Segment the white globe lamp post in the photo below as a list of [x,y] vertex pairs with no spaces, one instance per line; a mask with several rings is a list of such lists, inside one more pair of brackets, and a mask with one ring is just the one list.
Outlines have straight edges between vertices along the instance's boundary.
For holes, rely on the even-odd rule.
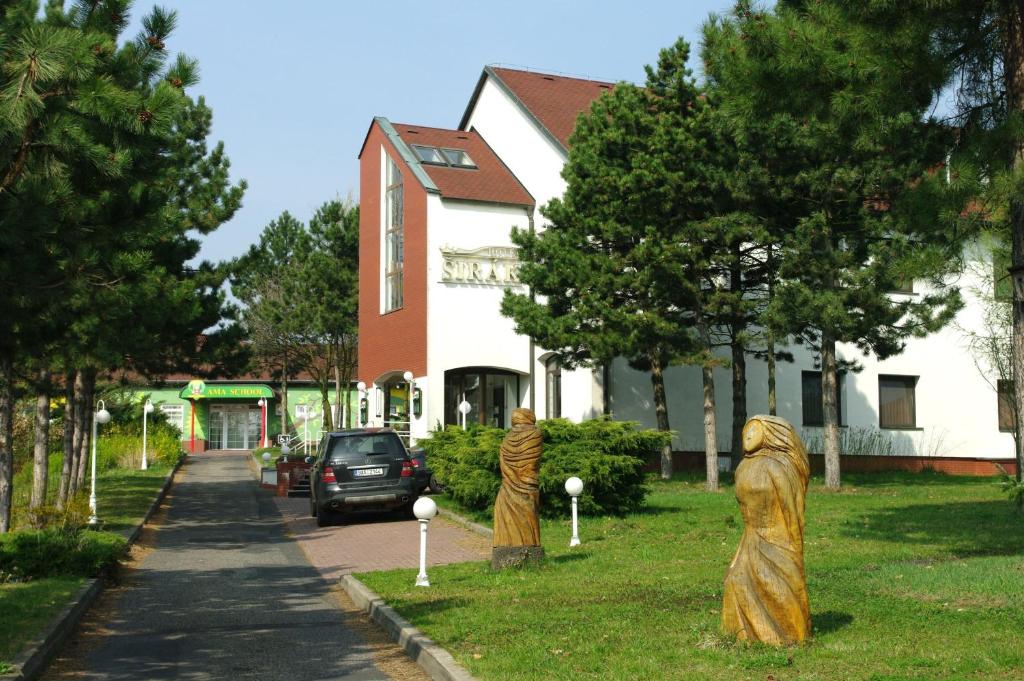
[[428,497],[421,497],[414,503],[413,512],[420,524],[420,554],[419,573],[417,576],[415,585],[425,587],[430,586],[426,570],[427,527],[431,519],[437,515],[437,507],[435,502]]
[[286,462],[289,452],[290,454],[290,448],[287,442],[283,442],[281,446],[281,452]]
[[462,419],[462,425],[464,431],[467,426],[467,417],[472,408],[471,404],[468,401],[464,400],[459,403],[458,409],[461,415]]
[[96,485],[96,456],[97,424],[106,424],[110,421],[111,417],[110,413],[106,410],[104,401],[101,399],[96,403],[99,408],[94,414],[93,417],[91,439],[91,488],[89,500],[90,516],[88,523],[94,526],[99,523],[97,512]]
[[148,444],[147,423],[147,416],[154,411],[154,406],[151,401],[152,400],[147,399],[143,407],[143,445],[141,466],[141,470],[148,470],[147,446]]
[[574,547],[581,544],[578,534],[578,497],[582,492],[584,486],[582,480],[578,477],[574,476],[567,479],[565,483],[565,487],[566,491],[571,497],[572,527],[572,536],[570,542],[570,547]]

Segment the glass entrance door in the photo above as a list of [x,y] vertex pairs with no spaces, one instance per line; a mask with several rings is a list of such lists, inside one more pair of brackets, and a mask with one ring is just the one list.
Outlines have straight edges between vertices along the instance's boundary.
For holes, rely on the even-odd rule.
[[249,449],[257,447],[260,433],[260,410],[252,409],[247,405],[212,405],[210,409],[210,447],[217,449]]

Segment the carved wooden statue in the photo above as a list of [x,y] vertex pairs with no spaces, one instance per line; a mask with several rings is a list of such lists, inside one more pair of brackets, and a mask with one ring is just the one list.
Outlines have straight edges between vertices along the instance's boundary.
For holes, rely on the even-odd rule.
[[760,415],[748,420],[742,433],[744,456],[736,471],[735,488],[744,523],[744,531],[738,549],[725,577],[722,621],[724,629],[738,638],[774,645],[790,645],[804,641],[812,633],[804,567],[803,542],[805,515],[805,499],[810,469],[805,448],[792,425],[782,418]]
[[518,408],[512,412],[512,427],[502,442],[500,449],[500,465],[502,476],[502,484],[495,503],[492,565],[494,569],[539,562],[543,557],[543,549],[540,544],[539,509],[539,469],[542,446],[542,435],[536,425],[536,418],[532,409]]

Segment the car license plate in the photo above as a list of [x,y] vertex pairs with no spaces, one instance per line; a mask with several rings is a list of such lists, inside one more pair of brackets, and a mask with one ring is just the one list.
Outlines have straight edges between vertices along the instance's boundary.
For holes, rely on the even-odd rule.
[[353,477],[369,477],[383,475],[384,473],[384,468],[380,467],[374,468],[357,469],[353,470]]

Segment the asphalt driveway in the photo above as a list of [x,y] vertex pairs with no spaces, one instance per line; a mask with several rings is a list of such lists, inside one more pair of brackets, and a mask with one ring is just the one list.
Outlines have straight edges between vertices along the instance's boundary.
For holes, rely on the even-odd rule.
[[426,675],[357,613],[345,609],[345,598],[311,564],[288,532],[272,496],[254,485],[245,453],[193,456],[180,473],[155,530],[149,530],[139,557],[121,587],[109,590],[44,678],[121,680],[156,679],[253,679],[257,680],[426,679]]

